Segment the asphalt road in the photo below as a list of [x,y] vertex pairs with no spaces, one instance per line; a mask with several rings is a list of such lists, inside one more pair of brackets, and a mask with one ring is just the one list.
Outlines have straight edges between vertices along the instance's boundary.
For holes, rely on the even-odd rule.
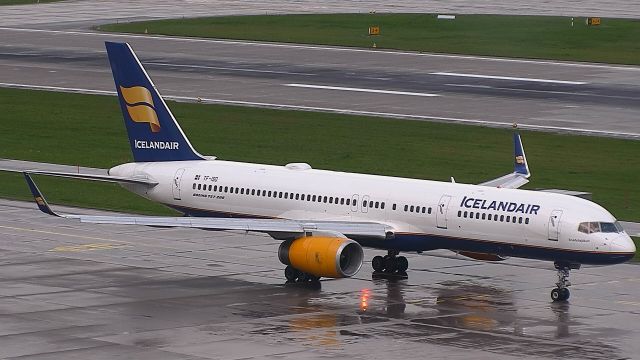
[[7,40],[0,45],[0,86],[30,86],[77,91],[113,91],[113,84],[104,49],[104,41],[128,41],[132,46],[164,95],[190,102],[197,98],[210,102],[361,114],[419,120],[431,120],[506,127],[516,123],[523,128],[633,138],[640,138],[640,67],[503,59],[314,46],[109,34],[81,31],[0,28],[0,37]]
[[[501,263],[487,263],[460,258],[445,250],[420,254],[409,254],[409,280],[372,279],[369,262],[354,278],[322,281],[320,288],[284,285],[283,268],[275,256],[279,242],[263,235],[183,229],[158,229],[134,226],[90,225],[44,215],[31,203],[0,200],[0,358],[9,359],[112,359],[116,357],[134,359],[273,359],[278,358],[313,359],[408,359],[412,358],[447,359],[633,359],[639,353],[640,289],[636,263],[604,267],[588,267],[572,272],[572,297],[568,304],[552,304],[548,294],[557,278],[551,263],[513,258]],[[66,213],[98,213],[94,211],[63,208]],[[366,250],[367,260],[380,252]]]

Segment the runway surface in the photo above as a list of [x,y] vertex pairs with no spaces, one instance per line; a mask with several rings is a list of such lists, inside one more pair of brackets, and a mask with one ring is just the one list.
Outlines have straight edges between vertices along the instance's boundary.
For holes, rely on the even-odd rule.
[[[428,353],[430,359],[472,358],[477,359],[632,359],[639,354],[640,284],[635,263],[608,267],[588,267],[572,272],[572,298],[569,304],[552,304],[548,296],[556,277],[550,263],[513,259],[495,264],[457,258],[447,251],[410,256],[409,280],[372,280],[369,262],[355,278],[322,281],[320,288],[283,285],[283,266],[277,260],[276,252],[279,242],[262,235],[182,229],[157,229],[133,226],[89,225],[43,215],[32,203],[0,200],[0,357],[27,359],[72,358],[111,359],[115,357],[143,359],[241,359],[262,358],[331,359],[335,358],[370,359],[411,358]],[[63,208],[63,212],[97,212]],[[366,250],[367,259],[379,252]]]
[[163,95],[183,101],[194,101],[197,97],[206,102],[371,115],[418,120],[431,120],[508,127],[517,122],[521,128],[632,138],[640,137],[640,67],[489,58],[299,45],[109,34],[84,31],[15,29],[0,27],[0,37],[7,39],[0,47],[0,86],[24,86],[57,90],[89,92],[113,92],[113,83],[104,48],[104,41],[127,41],[132,45]]

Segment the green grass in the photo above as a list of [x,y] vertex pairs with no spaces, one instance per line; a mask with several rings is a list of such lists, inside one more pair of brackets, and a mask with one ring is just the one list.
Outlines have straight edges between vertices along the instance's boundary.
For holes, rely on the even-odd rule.
[[62,0],[0,0],[0,6],[5,5],[14,5],[31,4],[44,3],[55,2],[64,1]]
[[[230,160],[276,164],[305,161],[317,168],[448,181],[451,175],[459,182],[478,183],[512,171],[512,143],[510,130],[459,125],[331,114],[168,102],[195,147],[202,153]],[[2,116],[0,157],[106,168],[130,160],[130,151],[116,97],[22,90],[0,89],[0,106]],[[593,192],[595,201],[609,209],[619,218],[632,221],[640,220],[640,193],[635,182],[640,170],[640,142],[607,138],[574,136],[535,132],[523,132],[523,139],[533,176],[528,188],[563,188]],[[140,212],[158,212],[159,207],[114,186],[108,185],[39,178],[43,191],[53,202]],[[0,173],[0,196],[23,199],[30,198],[26,185],[19,176]]]
[[[371,47],[375,41],[378,48],[497,56],[569,60],[628,64],[640,64],[640,21],[624,19],[602,19],[601,26],[586,26],[584,18],[576,18],[572,28],[570,17],[475,15],[458,15],[455,20],[437,20],[434,14],[332,14],[328,15],[294,15],[238,16],[164,20],[104,25],[99,29],[110,31],[203,37],[366,47]],[[381,35],[374,37],[367,36],[370,25],[380,25]]]

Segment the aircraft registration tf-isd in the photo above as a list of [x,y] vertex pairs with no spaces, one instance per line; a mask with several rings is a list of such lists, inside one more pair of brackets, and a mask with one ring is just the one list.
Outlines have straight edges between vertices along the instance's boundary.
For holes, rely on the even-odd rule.
[[[408,267],[407,259],[398,253],[446,249],[472,258],[484,260],[502,260],[509,256],[553,261],[558,272],[558,281],[550,296],[555,302],[569,299],[569,270],[579,268],[581,264],[607,265],[625,262],[633,257],[636,249],[631,239],[607,210],[592,202],[580,198],[554,193],[516,189],[529,181],[530,174],[519,134],[514,135],[515,158],[514,173],[477,185],[339,172],[313,169],[307,163],[293,163],[281,166],[225,161],[203,156],[195,151],[139,61],[128,44],[107,42],[106,47],[135,162],[114,166],[105,176],[40,171],[26,172],[25,176],[40,209],[49,214],[91,223],[114,224],[133,224],[168,227],[183,227],[213,230],[242,230],[266,233],[283,241],[278,251],[279,260],[286,265],[285,274],[288,281],[316,281],[321,277],[337,278],[353,276],[362,266],[364,255],[362,247],[388,250],[388,256],[374,256],[372,263],[374,270],[381,273],[404,273]],[[184,213],[187,217],[113,216],[94,216],[59,214],[52,211],[30,177],[31,173],[119,183],[130,191]]]

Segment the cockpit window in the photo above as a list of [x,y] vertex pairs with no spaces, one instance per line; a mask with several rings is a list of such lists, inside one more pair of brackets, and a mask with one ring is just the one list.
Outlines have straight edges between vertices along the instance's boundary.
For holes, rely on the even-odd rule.
[[620,224],[616,221],[615,223],[609,222],[584,222],[579,224],[578,231],[584,233],[588,234],[601,232],[604,233],[618,233],[624,231]]

